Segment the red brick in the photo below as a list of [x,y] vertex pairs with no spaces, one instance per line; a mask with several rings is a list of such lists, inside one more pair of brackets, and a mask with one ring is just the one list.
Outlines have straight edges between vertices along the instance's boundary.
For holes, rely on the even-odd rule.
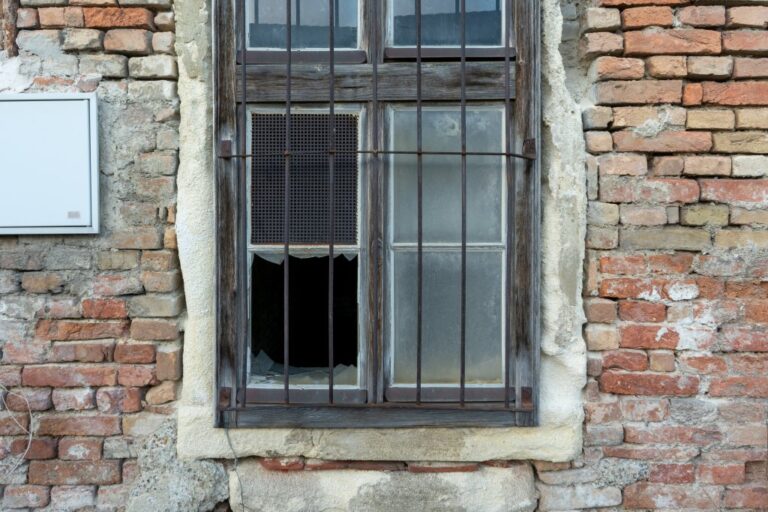
[[625,29],[642,28],[650,26],[655,26],[668,27],[673,25],[673,10],[669,7],[637,7],[626,9],[622,12],[622,24]]
[[648,482],[678,484],[694,482],[695,478],[693,464],[655,464],[651,466],[648,481]]
[[179,331],[177,323],[171,320],[151,319],[140,318],[138,319],[133,319],[131,323],[130,336],[134,339],[144,341],[171,341],[179,338]]
[[105,460],[101,461],[31,461],[29,468],[29,481],[34,484],[49,485],[107,485],[120,483],[121,479],[120,470],[120,462],[116,460]]
[[704,428],[688,426],[645,426],[641,427],[629,426],[625,426],[625,442],[639,444],[649,444],[653,443],[664,444],[685,444],[708,445],[722,440],[722,434],[717,428]]
[[611,323],[617,319],[617,307],[614,301],[596,298],[585,300],[585,312],[587,316],[587,320],[591,322],[602,323]]
[[3,506],[7,509],[20,509],[44,507],[50,503],[49,489],[45,486],[31,485],[9,485],[4,490],[2,502]]
[[699,83],[689,83],[685,85],[683,92],[682,102],[684,106],[692,106],[701,105],[703,100],[703,86]]
[[83,310],[83,316],[87,318],[102,319],[118,319],[127,318],[128,314],[125,300],[113,299],[87,299],[82,302]]
[[727,377],[719,379],[713,379],[709,388],[709,395],[715,397],[739,397],[762,398],[768,398],[768,377],[752,377],[741,376],[737,377]]
[[118,373],[118,383],[123,386],[138,387],[153,385],[158,382],[155,375],[155,366],[125,365],[120,365]]
[[666,462],[671,461],[678,461],[685,462],[690,460],[699,455],[699,449],[695,447],[681,447],[671,448],[638,446],[636,445],[624,445],[620,446],[609,446],[603,447],[604,456],[609,457],[622,458],[640,460],[653,460]]
[[98,408],[102,413],[137,412],[141,410],[141,402],[142,394],[140,388],[131,388],[117,387],[115,388],[100,388],[96,394],[96,400]]
[[680,363],[682,367],[694,373],[709,374],[717,374],[727,371],[727,365],[722,356],[707,355],[684,354],[680,356]]
[[695,152],[708,152],[712,147],[712,136],[709,132],[687,131],[664,131],[653,137],[645,137],[637,134],[631,130],[617,132],[613,134],[614,143],[616,151],[627,152],[672,153]]
[[605,369],[616,368],[633,371],[645,371],[648,367],[648,359],[644,351],[619,350],[605,352],[603,355],[603,366]]
[[19,366],[0,365],[0,384],[6,387],[10,387],[17,386],[21,384],[21,367]]
[[720,33],[716,31],[697,29],[671,29],[659,31],[637,31],[625,33],[625,54],[629,56],[636,56],[666,54],[708,55],[719,54],[722,48]]
[[768,354],[763,353],[759,354],[735,354],[727,356],[728,364],[733,374],[746,375],[752,375],[757,376],[768,375]]
[[645,73],[645,66],[643,60],[639,59],[615,57],[611,56],[602,56],[595,59],[590,69],[590,74],[595,81],[604,80],[630,80],[643,78]]
[[40,320],[37,325],[36,330],[37,336],[42,339],[53,340],[89,340],[122,337],[127,331],[128,323],[125,321],[110,321],[96,322],[69,320]]
[[582,35],[581,46],[581,53],[586,57],[592,57],[598,55],[602,55],[611,54],[615,55],[621,53],[623,49],[623,39],[621,35],[607,32],[595,32]]
[[97,438],[66,437],[59,440],[59,458],[63,460],[97,460],[101,459],[102,447],[102,439]]
[[25,367],[22,373],[22,381],[25,386],[77,387],[90,386],[108,386],[116,384],[116,369],[106,366],[49,365],[43,366],[31,366]]
[[154,30],[154,16],[151,10],[143,8],[125,8],[103,7],[101,8],[84,8],[83,12],[86,27],[103,29],[112,28],[141,28],[150,30]]
[[698,392],[699,378],[695,376],[678,376],[643,373],[629,373],[613,371],[607,371],[600,378],[600,388],[602,392],[624,395],[675,396],[692,396]]
[[631,421],[654,422],[659,422],[665,420],[669,415],[669,401],[664,399],[630,398],[622,397],[620,404],[620,408],[624,419]]
[[28,437],[14,439],[10,445],[10,453],[14,455],[23,455],[26,451],[25,459],[32,460],[41,460],[52,459],[57,456],[57,440],[52,438],[43,438],[37,437],[33,438],[27,450],[28,442]]
[[768,58],[736,58],[734,61],[733,78],[761,78],[768,77]]
[[704,103],[729,106],[758,105],[768,105],[768,82],[750,81],[734,81],[732,82],[705,82],[702,84],[703,92],[702,100]]
[[655,509],[659,508],[676,510],[685,509],[719,510],[721,487],[699,487],[695,489],[689,486],[670,484],[664,484],[644,482],[639,482],[630,485],[624,489],[624,500],[622,504],[626,509]]
[[155,362],[155,346],[151,344],[125,343],[122,343],[115,346],[114,359],[117,362],[122,363],[145,364]]
[[649,255],[648,259],[650,270],[655,273],[661,273],[665,274],[674,273],[688,273],[691,269],[693,262],[693,255],[689,253],[681,253]]
[[727,325],[722,328],[722,333],[721,346],[723,350],[737,351],[768,352],[768,332],[755,327],[731,325]]
[[161,351],[156,354],[157,364],[157,379],[161,381],[168,380],[179,380],[182,375],[182,350],[174,350],[170,351]]
[[304,469],[304,459],[299,457],[292,458],[265,458],[259,459],[260,464],[266,469],[273,471],[295,471]]
[[601,272],[610,274],[623,275],[640,274],[645,273],[646,269],[645,258],[640,255],[617,255],[607,255],[600,258],[599,263]]
[[74,362],[95,363],[107,361],[111,361],[114,343],[110,341],[108,342],[72,342],[54,343],[50,358],[51,362]]
[[724,25],[726,21],[725,6],[689,6],[678,10],[677,15],[679,21],[683,24],[698,27],[715,27]]
[[673,372],[676,368],[676,364],[675,353],[668,351],[654,351],[649,352],[649,367],[651,371],[660,372]]
[[619,304],[619,315],[622,320],[638,322],[663,322],[666,318],[666,306],[662,304],[636,301],[621,301]]
[[726,52],[740,54],[752,55],[756,56],[768,53],[768,33],[761,31],[727,31],[723,33],[723,47]]
[[701,464],[697,467],[697,480],[703,483],[720,485],[739,484],[744,482],[745,478],[745,464],[712,465]]
[[744,6],[740,7],[733,7],[728,10],[727,23],[729,27],[749,27],[765,29],[768,24],[768,7],[758,6]]
[[761,484],[736,488],[728,488],[725,492],[724,503],[726,508],[739,508],[761,510],[768,510],[768,488],[764,482],[759,483]]
[[768,180],[702,179],[700,182],[702,200],[756,207],[764,206],[768,206]]
[[683,82],[679,80],[634,80],[630,81],[611,81],[601,82],[596,85],[596,99],[598,104],[609,105],[654,104],[680,103],[682,96]]
[[679,341],[679,335],[675,330],[665,327],[653,325],[645,325],[631,324],[620,327],[621,348],[664,349],[675,349]]
[[120,416],[98,415],[82,415],[45,414],[39,416],[38,422],[37,435],[44,435],[63,436],[67,435],[80,436],[106,436],[117,435],[121,433]]

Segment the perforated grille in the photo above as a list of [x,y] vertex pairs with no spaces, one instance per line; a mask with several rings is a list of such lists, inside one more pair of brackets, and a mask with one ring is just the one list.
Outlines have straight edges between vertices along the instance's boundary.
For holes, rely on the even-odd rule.
[[[291,167],[289,224],[290,242],[300,244],[328,244],[330,240],[329,139],[329,114],[315,113],[291,114]],[[256,244],[283,244],[285,239],[283,231],[284,221],[285,151],[285,114],[255,113],[252,117],[252,142],[254,155],[252,169],[252,222],[251,243]],[[333,240],[335,244],[353,244],[357,243],[358,137],[358,116],[354,114],[335,114],[336,140],[336,152],[334,170],[335,227]]]

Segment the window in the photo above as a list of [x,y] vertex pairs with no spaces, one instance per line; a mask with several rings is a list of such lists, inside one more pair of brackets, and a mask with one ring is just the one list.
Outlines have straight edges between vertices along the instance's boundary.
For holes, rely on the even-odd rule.
[[217,317],[219,424],[228,426],[363,427],[536,425],[537,412],[540,185],[539,154],[538,6],[536,1],[492,0],[239,0],[217,4],[216,132],[217,141]]

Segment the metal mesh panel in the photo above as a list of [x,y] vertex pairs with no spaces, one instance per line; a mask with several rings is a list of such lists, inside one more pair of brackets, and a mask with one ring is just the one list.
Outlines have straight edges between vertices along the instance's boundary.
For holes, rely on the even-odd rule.
[[[291,114],[291,147],[301,148],[291,155],[291,179],[289,223],[290,242],[298,244],[326,244],[330,243],[329,144],[329,114],[317,113]],[[283,231],[285,167],[283,154],[285,146],[285,114],[255,113],[252,117],[252,149],[254,154],[252,168],[252,219],[251,244],[283,244],[285,239]],[[359,171],[358,160],[358,116],[354,114],[335,114],[336,152],[334,168],[335,190],[335,231],[333,239],[335,244],[357,244],[357,196]]]

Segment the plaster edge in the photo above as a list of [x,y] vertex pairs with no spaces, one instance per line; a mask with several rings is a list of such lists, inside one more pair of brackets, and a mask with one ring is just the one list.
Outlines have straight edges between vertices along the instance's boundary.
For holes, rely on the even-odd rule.
[[583,412],[581,391],[586,379],[586,352],[580,329],[584,321],[581,297],[582,267],[586,226],[585,155],[579,110],[565,85],[565,71],[558,47],[563,26],[559,0],[543,0],[544,173],[543,280],[542,292],[543,312],[541,386],[541,427],[532,428],[398,429],[239,429],[230,431],[235,453],[230,447],[223,429],[214,429],[215,321],[213,171],[210,10],[205,0],[178,0],[177,5],[177,50],[180,68],[179,91],[181,106],[177,233],[188,315],[185,327],[183,391],[178,416],[178,454],[187,458],[230,458],[236,456],[299,456],[334,459],[446,461],[473,461],[499,459],[532,459],[558,461],[570,460],[581,452]]

